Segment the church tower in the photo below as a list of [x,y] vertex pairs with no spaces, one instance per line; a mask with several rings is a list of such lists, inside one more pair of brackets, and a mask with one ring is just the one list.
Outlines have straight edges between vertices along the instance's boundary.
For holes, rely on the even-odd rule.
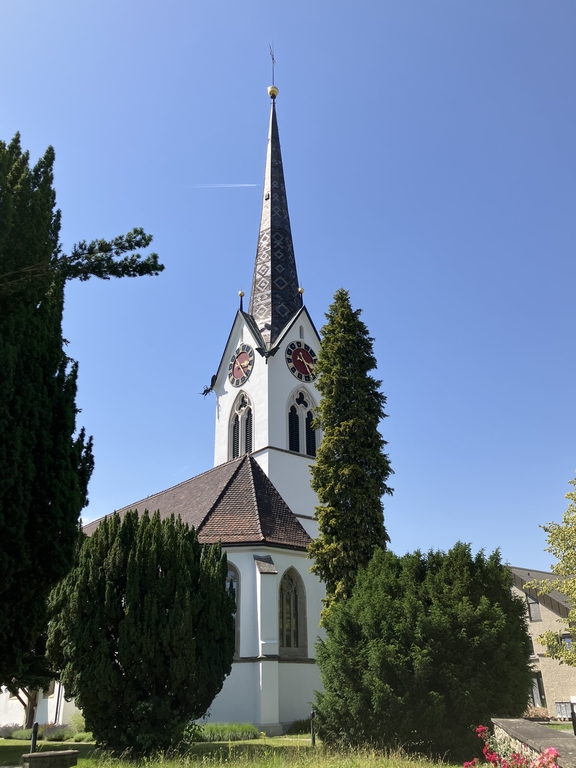
[[320,435],[312,426],[313,414],[320,399],[315,384],[315,365],[320,339],[303,302],[303,291],[298,281],[286,192],[276,112],[277,89],[272,85],[269,89],[271,108],[265,169],[261,218],[248,313],[244,312],[242,301],[232,327],[213,387],[217,397],[215,449],[215,467],[248,452],[254,457],[309,535],[316,536],[316,525],[312,518],[317,499],[310,487],[310,465],[314,460]]

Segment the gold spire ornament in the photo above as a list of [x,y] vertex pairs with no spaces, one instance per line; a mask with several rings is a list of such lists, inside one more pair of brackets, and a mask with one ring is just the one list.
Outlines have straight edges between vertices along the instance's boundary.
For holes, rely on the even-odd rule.
[[267,90],[269,95],[271,99],[275,99],[277,96],[279,92],[278,88],[274,85],[270,86],[269,86]]

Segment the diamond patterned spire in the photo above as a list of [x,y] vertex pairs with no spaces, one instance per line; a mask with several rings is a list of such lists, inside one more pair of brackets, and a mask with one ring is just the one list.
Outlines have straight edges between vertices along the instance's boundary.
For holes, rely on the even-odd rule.
[[299,287],[289,217],[275,106],[275,93],[271,92],[272,101],[264,183],[264,189],[260,227],[250,300],[249,313],[253,316],[265,342],[272,345],[289,320],[302,307],[302,295],[298,292]]

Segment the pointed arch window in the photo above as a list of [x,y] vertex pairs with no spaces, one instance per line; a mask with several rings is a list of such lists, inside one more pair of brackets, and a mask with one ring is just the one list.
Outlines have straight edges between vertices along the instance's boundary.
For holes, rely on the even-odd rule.
[[239,632],[240,626],[239,622],[240,606],[239,577],[239,573],[237,568],[232,563],[228,562],[228,569],[226,581],[227,589],[233,589],[236,605],[236,609],[234,614],[235,634],[235,649],[234,653],[235,657],[238,657],[240,652],[240,641]]
[[307,656],[306,603],[304,586],[301,578],[294,568],[290,568],[284,575],[280,583],[279,596],[279,650],[280,656]]
[[246,453],[251,453],[253,449],[253,410],[249,397],[242,391],[238,396],[231,416],[230,435],[230,458],[234,459]]
[[315,457],[317,448],[317,430],[313,429],[314,411],[314,404],[308,392],[304,389],[299,389],[294,393],[289,402],[288,415],[288,449],[293,452],[302,453],[311,457]]

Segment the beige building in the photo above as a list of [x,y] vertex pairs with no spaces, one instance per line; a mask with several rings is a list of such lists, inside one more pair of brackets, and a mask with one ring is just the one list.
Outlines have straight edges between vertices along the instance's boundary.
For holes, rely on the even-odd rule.
[[516,568],[512,567],[513,583],[513,592],[525,599],[528,618],[528,628],[533,647],[532,664],[534,677],[532,698],[535,706],[547,708],[550,717],[570,718],[570,697],[576,697],[576,668],[568,666],[546,656],[545,648],[536,639],[546,631],[550,630],[560,635],[566,644],[572,644],[572,635],[567,631],[566,623],[569,607],[566,597],[556,590],[552,590],[549,594],[539,594],[534,590],[525,588],[526,583],[535,580],[551,580],[556,578],[552,573]]

